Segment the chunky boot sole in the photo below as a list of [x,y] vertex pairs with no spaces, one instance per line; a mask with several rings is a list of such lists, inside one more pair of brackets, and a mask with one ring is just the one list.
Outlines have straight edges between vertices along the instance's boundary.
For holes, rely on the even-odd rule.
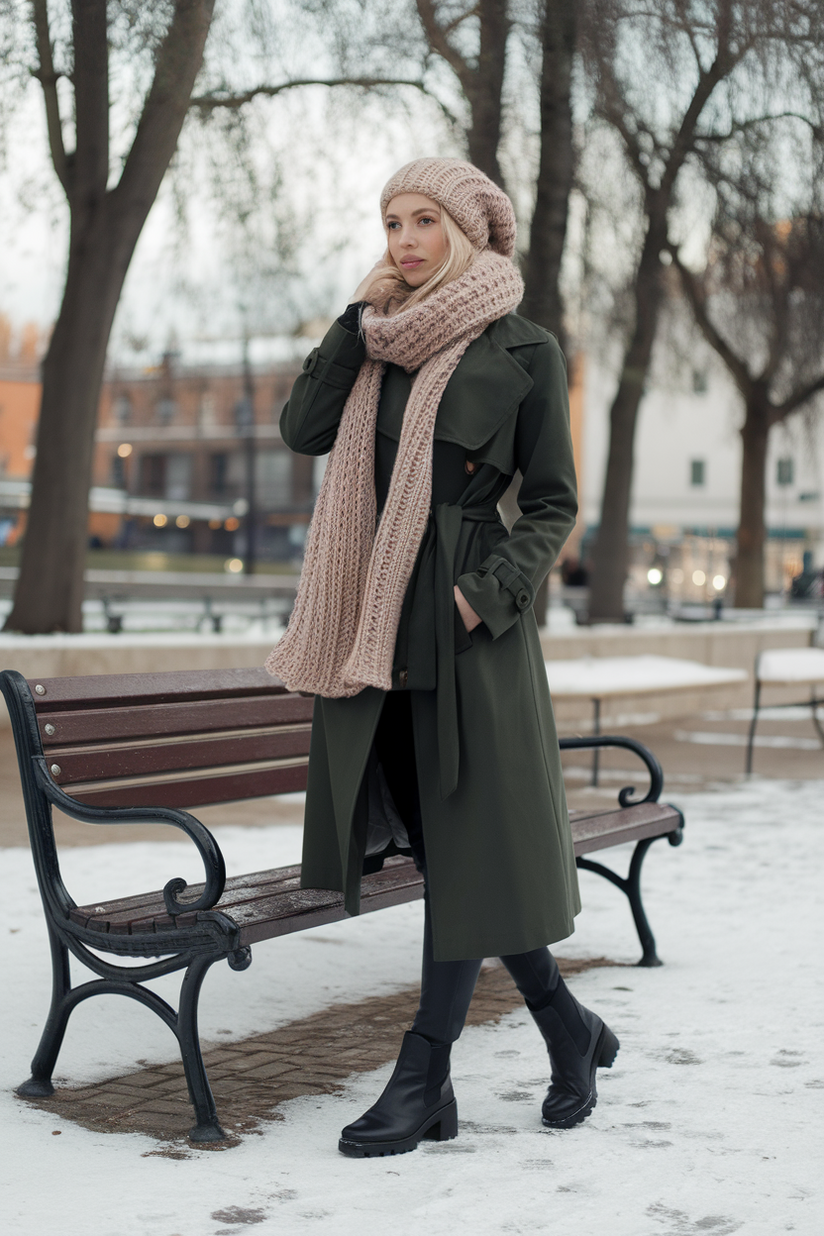
[[542,1114],[542,1122],[544,1126],[557,1129],[570,1128],[580,1123],[589,1116],[597,1103],[596,1082],[596,1071],[598,1067],[611,1068],[617,1055],[620,1045],[616,1036],[604,1023],[592,1057],[590,1072],[590,1086],[588,1095],[582,1103],[574,1110],[556,1118]]
[[416,1149],[419,1142],[424,1139],[443,1141],[454,1139],[458,1132],[457,1104],[454,1098],[447,1106],[427,1118],[419,1128],[409,1137],[395,1141],[357,1141],[344,1138],[339,1139],[339,1151],[345,1155],[356,1158],[379,1157],[405,1153]]

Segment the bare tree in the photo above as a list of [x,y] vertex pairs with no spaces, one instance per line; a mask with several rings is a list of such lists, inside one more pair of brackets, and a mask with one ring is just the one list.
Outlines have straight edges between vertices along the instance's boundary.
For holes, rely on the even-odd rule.
[[[502,99],[508,39],[512,23],[509,0],[483,0],[455,5],[451,0],[416,0],[417,10],[430,51],[444,60],[455,73],[470,109],[470,122],[465,134],[469,160],[498,184],[504,186],[498,154],[502,131]],[[465,37],[466,27],[477,19],[478,26],[477,53],[468,50]]]
[[590,615],[595,621],[623,619],[623,589],[628,567],[629,512],[632,482],[634,437],[639,405],[649,369],[662,302],[662,253],[669,253],[687,169],[700,172],[702,154],[709,148],[716,149],[757,117],[768,104],[781,68],[802,67],[808,58],[818,59],[822,33],[822,12],[817,0],[800,0],[789,6],[782,0],[709,0],[654,0],[639,6],[632,0],[591,0],[584,36],[587,63],[596,94],[595,111],[600,121],[609,125],[621,141],[627,164],[640,188],[645,225],[632,288],[632,322],[610,413],[610,439],[599,529],[593,555]]
[[[5,628],[26,633],[81,630],[87,527],[87,510],[98,404],[106,352],[116,309],[135,247],[178,143],[181,129],[194,101],[202,113],[217,106],[235,108],[258,94],[273,95],[317,81],[302,77],[261,85],[237,94],[226,88],[192,97],[213,15],[214,0],[177,0],[161,6],[135,4],[133,0],[71,0],[71,28],[59,37],[50,23],[48,0],[32,0],[30,7],[32,63],[29,70],[42,89],[51,162],[69,207],[70,239],[63,299],[43,366],[43,383],[30,508],[13,607]],[[112,148],[111,98],[124,95],[135,118],[130,146],[124,153]],[[150,62],[150,83],[141,100],[134,63]],[[366,90],[388,79],[346,76],[346,83]],[[338,79],[318,79],[318,84],[337,85]],[[118,164],[122,169],[113,183],[112,170]],[[116,67],[112,61],[113,52],[121,53]],[[0,15],[13,22],[17,14]]]
[[[150,32],[155,70],[118,181],[111,186],[109,62],[112,33],[106,0],[71,0],[71,37],[65,67],[57,68],[47,0],[34,0],[30,7],[37,61],[31,71],[41,85],[45,105],[51,161],[68,203],[70,216],[69,254],[62,303],[43,365],[43,383],[30,509],[14,603],[5,627],[27,633],[81,630],[88,501],[98,401],[108,340],[122,287],[139,236],[175,149],[186,114],[213,13],[214,0],[175,0],[163,29]],[[66,119],[58,86],[61,78],[73,91],[74,148],[65,145]]]
[[576,49],[578,17],[576,6],[561,0],[542,0],[539,9],[537,34],[540,44],[539,106],[540,110],[540,150],[528,250],[524,257],[525,297],[519,310],[527,317],[555,333],[563,345],[565,337],[560,281],[561,264],[565,247],[570,196],[575,172],[575,156],[573,136],[572,81]]
[[[824,391],[824,198],[821,175],[822,158],[821,131],[815,130],[805,158],[786,160],[786,142],[776,141],[744,161],[743,183],[722,182],[707,263],[699,274],[687,267],[675,245],[670,249],[698,327],[727,368],[743,401],[740,509],[735,566],[735,606],[761,608],[764,598],[765,480],[769,436],[773,427],[801,410],[813,411],[817,395]],[[790,218],[778,218],[775,209],[788,182],[797,203]],[[806,209],[798,203],[798,190],[808,187]],[[816,169],[812,185],[805,185],[809,168]]]

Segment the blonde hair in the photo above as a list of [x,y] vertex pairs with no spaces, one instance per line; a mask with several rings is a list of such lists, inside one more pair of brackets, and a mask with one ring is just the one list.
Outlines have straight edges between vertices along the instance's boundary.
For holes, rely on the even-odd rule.
[[421,302],[439,287],[457,278],[467,270],[475,258],[477,251],[461,228],[444,207],[440,206],[442,229],[446,245],[446,251],[442,263],[424,284],[417,288],[411,288],[387,251],[384,256],[384,265],[376,270],[373,283],[369,287],[368,294],[370,301],[381,313],[392,314]]

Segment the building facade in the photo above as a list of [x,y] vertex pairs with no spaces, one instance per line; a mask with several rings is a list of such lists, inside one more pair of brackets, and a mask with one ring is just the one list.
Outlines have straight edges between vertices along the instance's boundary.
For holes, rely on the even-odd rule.
[[102,393],[94,466],[94,485],[119,490],[128,500],[112,543],[122,548],[245,555],[251,526],[255,556],[285,561],[300,555],[315,495],[314,460],[293,455],[279,437],[278,418],[300,367],[295,360],[260,366],[184,364],[168,353],[157,368],[142,371],[113,369],[108,375]]
[[[651,578],[675,600],[708,601],[721,594],[729,599],[728,586],[733,570],[741,479],[743,403],[727,371],[708,346],[692,345],[688,361],[676,363],[662,340],[640,407],[636,432],[631,515],[633,561],[630,584],[636,591],[649,587]],[[824,567],[824,448],[821,438],[820,408],[813,407],[771,430],[766,476],[766,589],[773,593],[786,592],[806,562],[818,569]],[[584,370],[584,435],[581,476],[584,555],[597,532],[609,440],[609,411],[617,380],[614,371],[590,358]]]

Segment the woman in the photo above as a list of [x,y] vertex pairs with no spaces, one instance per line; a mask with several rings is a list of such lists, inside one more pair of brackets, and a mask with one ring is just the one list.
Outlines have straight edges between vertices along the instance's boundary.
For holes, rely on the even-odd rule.
[[[595,1068],[612,1065],[619,1043],[600,1018],[578,1004],[563,982],[546,944],[570,935],[580,902],[555,728],[532,603],[536,587],[548,572],[575,521],[576,505],[564,359],[553,336],[513,313],[524,291],[514,264],[515,218],[509,198],[474,166],[454,159],[420,159],[400,169],[381,194],[388,253],[359,286],[353,302],[305,363],[280,420],[282,437],[293,450],[314,456],[332,451],[313,518],[295,609],[287,631],[266,664],[293,689],[316,694],[306,808],[302,885],[343,891],[348,912],[358,914],[361,873],[378,869],[387,855],[411,852],[427,883],[420,1010],[403,1041],[394,1073],[375,1106],[341,1133],[340,1150],[354,1158],[413,1150],[423,1137],[450,1138],[457,1134],[457,1111],[449,1073],[450,1046],[460,1036],[483,956],[501,956],[548,1045],[552,1073],[542,1111],[544,1125],[566,1128],[584,1119],[596,1104]],[[508,536],[496,507],[516,470],[521,471],[520,516]]]

